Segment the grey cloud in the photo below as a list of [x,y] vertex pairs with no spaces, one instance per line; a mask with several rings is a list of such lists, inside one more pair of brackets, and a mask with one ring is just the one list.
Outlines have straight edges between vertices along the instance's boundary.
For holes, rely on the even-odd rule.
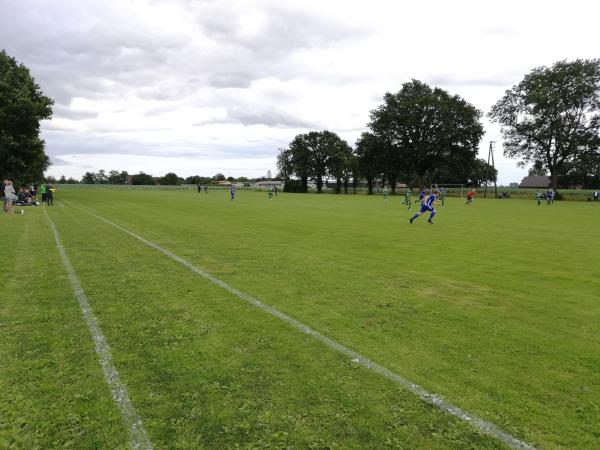
[[266,109],[260,109],[240,107],[235,107],[227,108],[227,116],[223,118],[209,119],[195,122],[193,126],[202,126],[212,124],[240,124],[245,126],[260,125],[264,125],[269,127],[286,128],[318,128],[318,124],[314,122],[304,120],[292,114],[282,110],[274,108]]
[[56,166],[70,165],[70,162],[55,156],[53,156],[49,159],[51,160],[51,165]]
[[274,109],[270,110],[249,110],[241,108],[236,108],[234,109],[228,110],[228,117],[235,121],[245,125],[263,125],[276,127],[297,128],[315,128],[317,124],[303,120],[291,114],[284,111]]
[[58,165],[63,165],[60,161],[65,161],[59,157],[66,155],[77,155],[82,159],[91,154],[116,155],[121,154],[135,156],[181,158],[189,159],[216,158],[223,158],[272,157],[276,153],[276,149],[284,144],[280,142],[268,142],[262,141],[255,143],[250,142],[244,146],[237,146],[218,143],[179,142],[166,144],[157,144],[128,140],[126,136],[102,135],[97,134],[89,135],[73,134],[60,131],[50,131],[45,134],[46,140],[46,150],[52,161],[59,161]]

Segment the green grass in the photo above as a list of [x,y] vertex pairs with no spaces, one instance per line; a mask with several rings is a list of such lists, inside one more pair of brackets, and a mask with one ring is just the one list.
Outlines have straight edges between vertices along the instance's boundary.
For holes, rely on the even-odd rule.
[[[58,207],[48,208],[112,351],[114,361],[156,448],[503,448],[499,443],[423,403],[394,384],[361,368],[274,318],[246,304],[136,240],[61,201],[85,207],[161,245],[240,290],[255,297],[528,442],[543,448],[598,448],[600,444],[600,283],[599,206],[588,202],[557,202],[551,208],[522,200],[476,200],[471,208],[450,197],[431,227],[423,217],[411,226],[397,196],[385,204],[380,197],[282,194],[269,203],[265,193],[239,192],[235,202],[228,201],[226,192],[161,191],[64,190],[56,194]],[[22,216],[2,217],[2,228],[10,230],[0,246],[9,284],[7,300],[0,303],[1,338],[0,381],[3,394],[0,400],[0,436],[10,444],[13,435],[44,448],[57,447],[60,439],[73,441],[74,448],[119,448],[128,442],[94,356],[92,343],[66,278],[48,226],[39,208]],[[32,361],[22,355],[41,347],[45,351],[36,357],[36,368],[60,366],[69,388],[57,375],[30,379]],[[84,418],[71,430],[68,418],[71,411]]]

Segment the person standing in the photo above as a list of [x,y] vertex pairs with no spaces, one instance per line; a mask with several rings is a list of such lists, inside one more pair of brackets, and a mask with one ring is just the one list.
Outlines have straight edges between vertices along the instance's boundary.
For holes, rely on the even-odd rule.
[[5,180],[4,185],[5,183],[4,192],[4,202],[3,206],[5,213],[10,214],[14,213],[13,203],[17,198],[13,185],[11,180]]
[[599,191],[595,190],[597,191],[594,191],[593,195],[593,199],[594,201],[598,201],[599,199],[599,195],[600,195]]
[[272,200],[273,198],[273,187],[274,186],[270,185],[268,187],[268,196],[269,200]]
[[54,206],[53,201],[53,193],[54,189],[52,185],[51,184],[47,184],[45,185],[46,191],[46,201],[48,206]]
[[42,183],[39,188],[39,191],[41,195],[41,201],[43,204],[46,200],[46,184],[44,183]]
[[384,201],[386,201],[387,203],[388,199],[388,191],[387,186],[384,186],[383,191],[383,193]]
[[540,206],[542,201],[542,194],[538,189],[535,194],[535,198],[537,202],[537,205]]
[[230,188],[230,200],[233,201],[234,201],[236,192],[235,188],[236,187],[232,184]]

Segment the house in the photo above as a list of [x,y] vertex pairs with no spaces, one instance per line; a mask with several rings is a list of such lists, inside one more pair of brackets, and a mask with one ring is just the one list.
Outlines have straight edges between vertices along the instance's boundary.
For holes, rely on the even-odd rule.
[[523,178],[519,186],[521,188],[542,188],[546,189],[546,188],[550,187],[551,183],[550,177],[546,176],[539,176],[535,175],[533,176],[528,176]]

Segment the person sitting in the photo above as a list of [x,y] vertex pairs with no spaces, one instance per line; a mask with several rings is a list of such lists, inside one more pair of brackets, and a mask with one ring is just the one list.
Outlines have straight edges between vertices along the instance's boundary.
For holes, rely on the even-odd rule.
[[25,186],[20,188],[18,193],[17,196],[17,204],[21,206],[24,206],[29,205],[33,202],[33,198],[28,190]]

